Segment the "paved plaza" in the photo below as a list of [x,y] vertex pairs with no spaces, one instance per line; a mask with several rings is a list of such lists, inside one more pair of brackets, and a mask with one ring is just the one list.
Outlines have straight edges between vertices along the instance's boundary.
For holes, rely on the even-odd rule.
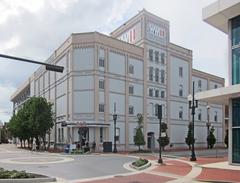
[[[26,171],[34,173],[42,174],[57,178],[58,182],[85,183],[162,183],[166,182],[171,183],[180,183],[209,181],[210,182],[240,182],[240,178],[239,174],[240,168],[237,166],[231,166],[226,163],[227,159],[226,156],[227,152],[226,149],[219,149],[216,155],[216,150],[199,150],[196,152],[197,156],[197,162],[189,162],[189,151],[165,152],[163,154],[164,165],[157,164],[158,154],[153,153],[135,154],[129,153],[107,154],[71,155],[61,153],[33,152],[17,148],[15,145],[8,144],[10,145],[0,144],[0,167],[8,169],[26,170]],[[150,160],[152,164],[150,168],[140,171],[133,170],[128,165],[137,158],[141,157]]]

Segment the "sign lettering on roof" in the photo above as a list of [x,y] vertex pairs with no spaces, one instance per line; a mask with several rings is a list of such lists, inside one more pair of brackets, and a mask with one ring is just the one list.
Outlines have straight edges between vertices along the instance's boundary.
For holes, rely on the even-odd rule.
[[141,25],[139,21],[138,23],[137,23],[133,26],[118,37],[117,39],[130,43],[134,43],[138,41],[139,39],[140,41],[141,35]]
[[167,32],[166,28],[163,27],[155,23],[149,21],[147,24],[146,31],[146,35],[148,39],[162,44],[166,44],[167,38]]

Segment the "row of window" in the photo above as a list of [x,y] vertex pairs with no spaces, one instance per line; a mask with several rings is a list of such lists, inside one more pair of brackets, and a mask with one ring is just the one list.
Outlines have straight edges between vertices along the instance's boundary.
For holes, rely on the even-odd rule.
[[[182,105],[179,109],[179,119],[183,119],[183,108]],[[199,111],[197,116],[197,120],[202,121],[202,114],[201,109],[197,110]],[[217,122],[218,120],[217,110],[216,112],[215,110],[214,115],[214,122]]]
[[[198,91],[202,91],[202,81],[200,80],[198,80]],[[217,89],[218,87],[218,85],[216,83],[214,86],[214,89]]]
[[[99,80],[99,89],[104,89],[105,88],[104,85],[104,80]],[[134,86],[133,85],[129,85],[129,94],[134,94]]]
[[[134,115],[134,106],[131,106],[130,104],[129,109],[129,115]],[[103,104],[99,104],[99,112],[104,112],[104,109],[105,105]]]
[[[156,63],[162,62],[161,63],[161,64],[165,64],[165,53],[161,53],[161,54],[157,51],[153,51],[153,49],[149,49],[149,59],[150,61],[154,61],[154,59]],[[160,60],[159,58],[160,56]]]
[[[100,67],[104,68],[105,66],[105,62],[104,58],[99,58],[99,67]],[[134,67],[131,63],[128,68],[128,73],[130,74],[134,74]]]
[[[163,91],[159,92],[159,90],[155,90],[155,91],[154,93],[154,89],[153,88],[149,88],[149,95],[150,97],[154,97],[159,98],[159,94],[160,92],[160,97],[163,98],[165,97],[165,91]],[[155,93],[155,95],[153,94]]]
[[[160,95],[161,98],[165,98],[165,91],[161,91],[160,93],[160,91],[156,89],[155,92],[153,88],[149,88],[149,92],[148,93],[150,97],[154,97],[159,98]],[[179,85],[179,96],[182,97],[183,95],[183,85]],[[104,80],[99,80],[99,89],[104,89]],[[133,85],[129,85],[129,94],[132,94],[133,96],[134,92],[134,87]]]
[[[179,108],[179,119],[183,119],[183,108],[181,105]],[[134,115],[134,106],[129,106],[129,113],[130,115]],[[200,109],[199,112],[197,116],[197,119],[200,121],[202,121],[202,114]],[[104,112],[104,104],[99,104],[99,112]],[[216,110],[214,113],[214,122],[217,122],[218,121],[218,117],[217,112]],[[159,114],[158,113],[158,104],[155,104],[155,115]]]
[[[154,69],[153,67],[149,67],[149,80],[152,81],[153,81],[154,77],[154,71],[155,73],[155,82],[159,82],[160,81],[161,83],[165,83],[165,71],[163,70],[158,71],[160,70],[157,68]],[[160,77],[159,75],[160,72]]]

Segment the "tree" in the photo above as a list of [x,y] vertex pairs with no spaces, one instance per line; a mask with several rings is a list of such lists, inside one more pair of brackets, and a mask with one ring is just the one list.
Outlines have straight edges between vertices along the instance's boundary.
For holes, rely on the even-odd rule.
[[[162,122],[161,125],[161,143],[160,144],[163,151],[166,145],[167,146],[169,144],[170,140],[167,134],[167,130],[168,128],[166,123]],[[159,137],[157,141],[158,141],[159,144]],[[164,136],[162,135],[165,134]]]
[[138,114],[137,116],[138,120],[138,126],[136,131],[136,135],[134,139],[134,142],[137,147],[138,145],[138,149],[139,151],[141,150],[140,146],[141,148],[141,145],[145,145],[145,142],[143,133],[142,128],[143,130],[143,118],[142,114]]
[[215,143],[216,143],[216,139],[214,135],[214,132],[215,130],[213,126],[210,130],[210,132],[207,138],[207,141],[211,149],[212,149]]
[[224,140],[225,145],[226,143],[227,149],[228,147],[228,130],[227,128]]
[[0,128],[1,133],[0,131],[1,138],[0,136],[0,142],[4,143],[8,143],[8,139],[10,139],[10,133],[8,127],[8,123],[5,122],[2,128]]
[[52,111],[52,104],[48,102],[47,101],[45,98],[39,97],[32,97],[31,99],[27,101],[26,105],[28,106],[28,110],[30,111],[29,121],[32,129],[33,137],[35,137],[37,142],[39,142],[41,139],[42,141],[45,149],[46,145],[46,135],[51,132],[50,131],[54,124],[54,115]]
[[21,148],[22,146],[22,142],[24,142],[24,147],[25,145],[25,140],[27,140],[29,144],[35,137],[37,142],[43,141],[44,146],[45,148],[46,138],[46,134],[50,133],[50,131],[54,124],[53,122],[54,120],[54,115],[52,111],[52,104],[48,102],[45,98],[39,97],[32,97],[27,101],[23,104],[22,108],[18,111],[16,115],[13,115],[9,123],[9,129],[13,137],[17,137],[19,138],[21,143]]
[[190,122],[188,126],[188,130],[187,137],[186,136],[185,141],[189,148],[190,151],[191,149],[191,147],[194,142],[195,144],[195,139],[193,139],[192,126],[192,122]]

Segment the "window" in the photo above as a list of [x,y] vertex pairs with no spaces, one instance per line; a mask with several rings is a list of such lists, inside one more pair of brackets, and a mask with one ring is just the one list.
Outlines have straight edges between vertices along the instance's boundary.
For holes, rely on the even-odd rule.
[[133,85],[129,85],[129,94],[134,94],[134,86]]
[[129,114],[132,115],[134,114],[134,107],[133,106],[129,106]]
[[158,99],[159,95],[159,90],[155,90],[155,97],[157,97]]
[[165,71],[163,70],[161,70],[161,83],[164,83],[165,81]]
[[165,53],[161,53],[161,64],[165,64]]
[[183,68],[181,67],[179,67],[179,76],[182,77],[183,77]]
[[155,104],[155,116],[158,116],[158,104]]
[[99,112],[104,112],[104,104],[99,104]]
[[99,89],[104,89],[104,80],[99,80]]
[[133,65],[129,65],[129,72],[130,74],[134,74],[134,66]]
[[240,112],[239,114],[240,108],[240,98],[235,98],[233,99],[232,100],[232,128],[233,126],[232,133],[232,141],[233,139],[232,146],[232,151],[233,153],[232,158],[234,163],[240,163]]
[[218,88],[217,84],[215,84],[214,87],[216,90]]
[[157,67],[155,70],[155,81],[158,82],[159,82],[159,69]]
[[103,141],[103,127],[100,127],[100,143],[104,142]]
[[201,80],[198,80],[198,86],[200,89],[202,85]]
[[161,98],[164,98],[165,96],[165,92],[163,91],[161,91]]
[[153,61],[153,50],[151,49],[149,49],[149,60],[152,61]]
[[180,107],[179,110],[179,119],[183,119],[183,107]]
[[202,113],[201,109],[199,109],[198,114],[198,120],[201,121],[202,119]]
[[148,115],[152,115],[150,116],[154,115],[154,105],[151,101],[148,106]]
[[217,111],[215,111],[214,114],[214,120],[216,123],[218,119],[217,118]]
[[159,52],[157,51],[155,51],[155,62],[157,62],[158,64],[159,60]]
[[181,85],[179,85],[179,96],[181,96],[182,98],[183,94],[183,86]]
[[232,20],[232,46],[235,46],[240,44],[240,16],[237,17]]
[[152,81],[153,81],[153,67],[149,67],[149,80]]
[[99,60],[99,67],[104,67],[105,65],[105,63],[103,62],[105,62],[104,59],[105,58],[100,57]]
[[151,87],[149,90],[149,96],[152,97],[153,97],[153,89]]
[[238,84],[240,84],[240,47],[233,49],[232,52],[232,83],[233,85]]

